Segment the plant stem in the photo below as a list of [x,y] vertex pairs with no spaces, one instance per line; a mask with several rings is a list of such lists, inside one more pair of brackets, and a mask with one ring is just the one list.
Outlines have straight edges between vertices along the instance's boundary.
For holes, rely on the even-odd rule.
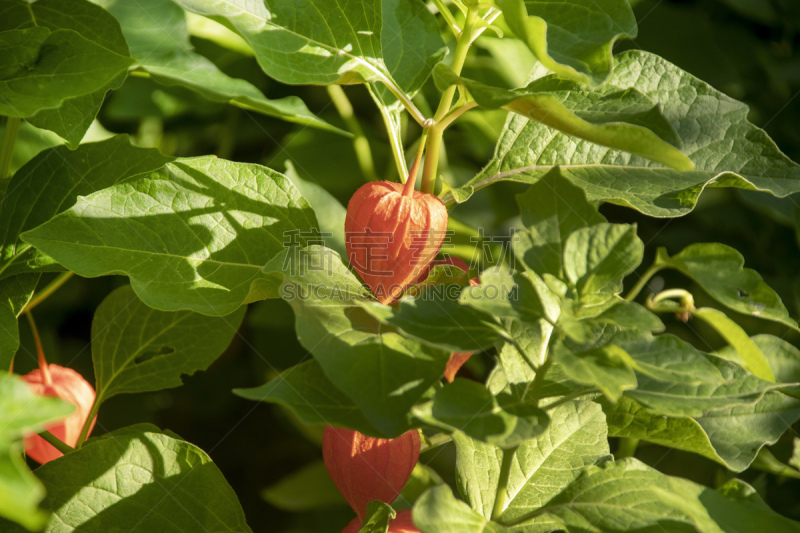
[[5,131],[2,144],[0,148],[0,181],[10,177],[10,169],[13,153],[14,146],[21,119],[16,117],[8,117],[6,122]]
[[59,439],[49,431],[45,430],[37,434],[63,454],[67,454],[68,453],[74,451],[74,449]]
[[29,313],[34,308],[67,282],[75,273],[68,271],[59,275],[42,290],[36,293],[24,309],[22,313]]
[[510,470],[514,456],[520,446],[516,446],[502,451],[503,455],[498,486],[496,491],[494,504],[491,517],[492,521],[497,521],[505,510],[508,500],[508,482],[510,474]]
[[442,0],[432,0],[437,9],[444,19],[448,26],[456,37],[460,36],[461,30],[452,14]]
[[639,279],[635,286],[633,287],[625,297],[626,300],[630,301],[634,300],[649,281],[655,274],[664,268],[663,266],[659,265],[652,265]]
[[639,439],[622,437],[624,438],[620,438],[615,456],[617,460],[634,456],[639,443]]
[[90,412],[85,422],[75,446],[75,449],[80,449],[82,445],[85,441],[88,436],[89,430],[93,421],[97,415],[100,405],[101,395],[99,391],[96,396]]
[[[450,110],[457,87],[453,85],[445,89],[434,117],[434,123],[428,138],[425,163],[421,187],[421,192],[432,193],[436,178],[440,151],[444,129],[438,124],[447,115]],[[456,75],[460,75],[465,60],[472,40],[472,30],[477,14],[475,7],[469,7],[463,29],[457,40],[451,68]]]
[[339,114],[344,121],[348,129],[353,135],[353,144],[359,166],[367,181],[376,181],[378,178],[376,174],[371,150],[367,139],[356,117],[352,106],[343,89],[338,85],[328,85],[327,90],[330,97]]
[[42,373],[45,385],[49,385],[52,383],[52,379],[44,353],[39,334],[38,329],[31,313],[24,313],[27,319],[32,332],[37,352],[39,368]]
[[473,102],[469,102],[455,109],[442,119],[442,120],[439,124],[444,130],[453,122],[463,114],[468,111],[477,107],[477,103]]
[[423,437],[420,453],[426,452],[452,441],[452,436],[446,433],[441,433],[436,435],[435,435],[429,439]]
[[419,142],[419,143],[416,155],[409,173],[408,179],[404,186],[403,196],[409,197],[412,196],[415,189],[415,183],[425,146],[425,141],[429,131],[427,127],[423,129]]

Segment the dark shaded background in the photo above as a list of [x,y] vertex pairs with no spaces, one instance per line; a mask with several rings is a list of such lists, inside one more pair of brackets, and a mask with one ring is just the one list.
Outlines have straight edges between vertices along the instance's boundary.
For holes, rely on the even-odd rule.
[[[170,391],[113,398],[101,409],[95,435],[137,422],[149,422],[174,431],[208,452],[237,492],[254,531],[338,531],[353,517],[345,506],[300,514],[283,512],[262,500],[259,491],[319,457],[319,428],[299,429],[289,414],[275,406],[250,402],[229,394],[232,388],[255,386],[308,357],[294,337],[292,310],[282,300],[251,304],[244,326],[228,351],[208,371],[186,378],[184,387]],[[800,0],[643,0],[635,7],[641,35],[633,42],[619,43],[618,50],[635,47],[655,52],[735,98],[751,105],[750,121],[766,129],[781,149],[797,162],[800,155]],[[99,119],[112,132],[131,132],[142,145],[157,146],[167,153],[183,156],[213,153],[233,160],[262,163],[282,171],[284,160],[291,159],[302,173],[323,184],[344,203],[363,181],[349,140],[205,101],[185,90],[160,88],[148,79],[130,78],[121,89],[109,97]],[[783,299],[794,318],[800,314],[800,264],[798,198],[776,199],[762,194],[713,189],[704,193],[696,210],[685,218],[670,220],[648,218],[628,209],[607,205],[601,211],[614,222],[638,222],[640,235],[647,245],[645,265],[651,261],[659,245],[674,253],[693,242],[719,241],[737,248],[746,257],[746,265],[759,271]],[[49,362],[71,365],[91,380],[90,328],[93,312],[106,294],[127,280],[121,278],[73,279],[35,311]],[[272,98],[296,94],[325,119],[341,125],[323,87],[285,87],[263,76],[254,60],[195,38],[194,46],[229,74],[250,80]],[[457,124],[446,137],[453,179],[468,179],[488,160],[503,116],[486,114],[486,120]],[[454,210],[453,216],[487,228],[487,233],[503,233],[516,217],[507,198],[524,188],[502,183],[480,192],[467,205]],[[698,456],[642,444],[637,456],[666,472],[714,486],[729,476],[722,467]],[[346,89],[372,143],[378,173],[390,177],[393,171],[381,119],[362,87]],[[800,520],[800,482],[783,480],[750,470],[742,476],[755,486],[775,510]],[[722,344],[713,332],[664,317],[670,331],[707,350]],[[21,322],[22,345],[15,367],[24,374],[35,366],[33,344],[25,321]],[[422,456],[447,479],[452,479],[453,450],[447,446]],[[737,317],[748,332],[787,335],[785,328],[743,317]],[[481,57],[468,64],[469,76],[490,79],[498,77],[482,50]],[[472,359],[465,372],[480,380],[490,366],[490,357]],[[787,437],[772,450],[784,461],[792,452],[792,439]],[[676,273],[663,281],[668,286],[690,285]],[[695,293],[700,306],[708,301],[699,289]],[[425,93],[432,102],[436,94],[429,86]],[[800,346],[800,338],[784,337]]]

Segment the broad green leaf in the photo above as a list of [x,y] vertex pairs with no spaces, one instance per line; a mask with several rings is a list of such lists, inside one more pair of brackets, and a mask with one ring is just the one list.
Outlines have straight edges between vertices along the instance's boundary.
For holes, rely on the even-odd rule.
[[16,29],[0,32],[0,94],[5,95],[0,102],[0,115],[19,117],[28,117],[43,109],[59,107],[65,101],[76,97],[88,95],[119,81],[118,77],[127,70],[132,61],[129,57],[114,52],[72,30],[58,29],[51,31],[41,25],[24,29]]
[[431,467],[421,463],[416,464],[409,479],[401,493],[392,503],[393,509],[399,510],[410,509],[422,493],[428,489],[443,483],[441,476]]
[[21,233],[36,227],[73,206],[79,198],[126,180],[134,176],[156,170],[173,159],[153,149],[144,149],[131,145],[128,135],[121,135],[102,142],[85,144],[73,151],[61,146],[43,151],[18,171],[9,183],[6,195],[0,208],[0,243],[0,276],[33,271],[64,270],[51,259],[18,239]]
[[514,33],[524,41],[544,66],[557,74],[586,83],[599,84],[610,74],[613,65],[612,49],[616,40],[622,38],[636,38],[638,30],[635,17],[628,0],[569,0],[565,1],[551,0],[496,0],[503,12],[505,20]]
[[350,398],[333,385],[315,359],[293,366],[262,386],[248,389],[235,389],[234,393],[246,399],[280,404],[289,408],[306,424],[325,424],[351,428],[366,434],[374,434],[378,433],[374,426],[369,422],[360,409]]
[[694,166],[690,159],[672,144],[681,145],[681,140],[659,109],[649,98],[635,89],[619,90],[615,92],[583,91],[579,86],[554,78],[539,78],[523,89],[510,90],[489,86],[476,81],[458,77],[446,66],[439,64],[434,71],[438,85],[443,88],[453,84],[458,84],[466,88],[479,106],[490,109],[503,108],[567,134],[601,145],[629,152],[678,170],[692,170]]
[[628,301],[620,298],[615,304],[593,319],[598,322],[606,322],[621,328],[625,328],[638,329],[643,331],[660,332],[664,330],[665,326],[658,316],[653,313],[643,306],[635,302]]
[[343,133],[309,111],[301,99],[295,96],[291,96],[276,100],[267,99],[260,90],[245,80],[230,77],[220,71],[214,63],[194,51],[191,45],[184,11],[171,0],[100,0],[100,4],[107,8],[119,21],[133,57],[139,70],[145,72],[157,82],[164,85],[185,87],[212,101],[232,104],[247,109],[301,124]]
[[732,497],[684,479],[667,476],[634,459],[606,463],[604,466],[587,468],[584,474],[541,509],[514,521],[512,530],[525,531],[549,531],[536,526],[541,522],[542,527],[550,527],[554,518],[571,532],[675,531],[696,531],[706,533],[742,533],[754,531],[795,532],[800,530],[800,525],[777,514],[764,505],[755,505],[751,499],[745,506],[740,494]]
[[296,330],[299,341],[316,359],[331,382],[355,402],[382,436],[395,437],[409,428],[409,410],[432,384],[441,378],[451,353],[429,347],[417,341],[403,337],[365,312],[355,301],[369,299],[368,292],[342,262],[341,258],[330,250],[312,247],[304,251],[315,256],[314,263],[319,266],[304,273],[296,270],[283,271],[286,282],[281,288],[282,297],[289,302],[295,312]]
[[[427,344],[454,352],[463,351],[474,351],[488,348],[500,339],[499,326],[492,317],[460,302],[452,296],[458,297],[462,289],[455,285],[437,285],[426,290],[417,298],[404,298],[395,306],[390,307],[376,302],[361,302],[361,308],[383,323],[396,328],[406,334]],[[442,293],[438,289],[447,290],[449,294]]]
[[222,532],[250,532],[237,497],[217,467],[201,449],[170,434],[163,433],[153,426],[141,424],[118,430],[90,440],[80,449],[37,469],[37,475],[47,488],[47,495],[42,503],[43,508],[51,511],[53,515],[45,531],[80,530],[89,533],[106,533],[119,528],[122,523],[127,530],[157,531],[167,533],[207,531]]
[[15,442],[23,437],[24,433],[41,431],[47,423],[66,417],[74,411],[74,406],[59,399],[35,395],[24,381],[16,377],[9,376],[6,370],[0,373],[0,529],[4,518],[17,522],[27,528],[34,530],[39,529],[45,522],[48,516],[37,509],[37,505],[44,496],[44,487],[27,468],[21,454],[22,450]]
[[690,245],[671,258],[663,247],[657,251],[656,265],[676,269],[695,281],[716,300],[727,307],[740,313],[782,323],[796,329],[798,324],[791,318],[777,293],[767,285],[756,271],[744,267],[744,259],[740,253],[731,247],[717,243],[700,243]]
[[525,43],[510,36],[504,36],[504,38],[492,37],[484,33],[475,41],[476,45],[487,50],[493,59],[493,67],[497,74],[505,79],[510,87],[521,87],[526,85],[536,64],[537,60]]
[[564,280],[562,257],[565,243],[570,234],[581,228],[605,222],[605,218],[587,201],[584,191],[563,178],[555,169],[544,176],[524,193],[516,196],[520,207],[522,222],[527,231],[516,232],[512,241],[514,253],[525,265],[541,276],[546,272]]
[[743,471],[752,463],[763,446],[774,444],[800,416],[800,402],[777,392],[770,392],[754,404],[709,412],[696,418],[673,416],[667,417],[650,410],[625,396],[614,406],[603,404],[607,417],[610,436],[634,438],[698,454],[717,462],[734,471]]
[[563,348],[554,351],[552,355],[560,364],[567,378],[578,383],[598,388],[610,402],[617,402],[624,391],[636,388],[637,384],[637,379],[633,369],[626,363],[630,356],[617,346],[610,345],[575,353]]
[[506,529],[484,517],[463,502],[455,498],[449,486],[443,484],[426,491],[415,504],[413,512],[413,521],[422,533],[505,533]]
[[23,311],[29,302],[40,278],[40,274],[22,274],[15,276],[7,277],[0,279],[0,371],[9,369],[19,346],[18,317]]
[[25,432],[40,432],[46,424],[66,417],[74,411],[74,406],[66,402],[56,398],[35,395],[24,381],[15,376],[8,376],[7,372],[3,372],[0,376],[0,447],[7,449],[11,443],[21,438]]
[[494,158],[481,173],[454,194],[444,195],[443,200],[448,204],[466,199],[474,191],[498,181],[507,180],[534,183],[557,164],[564,177],[585,190],[589,201],[606,201],[634,208],[650,216],[673,217],[688,213],[693,209],[699,196],[706,187],[734,187],[766,191],[781,197],[800,191],[800,167],[784,156],[764,132],[747,121],[747,106],[730,98],[658,56],[641,51],[628,51],[617,56],[614,72],[607,81],[607,85],[620,88],[635,88],[661,107],[663,115],[670,121],[683,143],[682,150],[695,164],[694,171],[678,172],[621,151],[608,149],[552,130],[539,123],[514,116],[510,117],[497,145]]
[[92,351],[98,404],[117,394],[153,391],[182,385],[181,376],[204,370],[222,354],[236,334],[244,316],[244,306],[226,317],[210,317],[189,311],[167,312],[152,309],[139,300],[130,286],[122,286],[106,297],[97,309],[92,324]]
[[[751,341],[755,344],[769,363],[770,368],[773,370],[777,381],[784,383],[793,383],[800,382],[800,350],[796,347],[785,340],[781,338],[766,334],[761,334],[751,337]],[[714,353],[723,357],[735,356],[735,351],[731,346],[727,346]]]
[[502,405],[497,398],[493,397],[485,387],[479,383],[457,377],[455,381],[436,391],[432,401],[414,407],[413,412],[415,416],[424,422],[441,428],[448,431],[460,430],[470,437],[505,448],[513,447],[526,440],[541,434],[547,426],[549,419],[546,413],[532,405],[516,404]]
[[277,296],[278,277],[262,270],[267,263],[287,248],[293,251],[304,244],[317,227],[313,211],[289,180],[277,172],[258,165],[232,162],[209,157],[175,160],[147,176],[121,183],[79,199],[75,206],[42,225],[23,234],[23,239],[71,270],[85,277],[124,273],[130,277],[132,287],[146,305],[161,310],[189,310],[215,316],[227,315],[243,304]]
[[[33,126],[26,121],[22,121],[19,126],[9,169],[9,175],[13,176],[23,165],[27,163],[35,156],[42,151],[47,149],[64,143],[63,139],[56,134],[52,132],[40,129]],[[0,128],[0,136],[5,136],[5,122]],[[5,181],[5,186],[1,185],[0,186],[4,194],[8,181]]]
[[632,272],[641,262],[645,244],[637,237],[635,225],[627,225],[600,223],[593,226],[576,230],[567,238],[564,248],[564,271],[570,282],[574,284],[579,294],[589,296],[599,293],[604,294],[619,294],[622,289],[622,279]]
[[315,213],[319,223],[319,227],[325,246],[334,250],[343,257],[347,257],[344,228],[346,213],[346,208],[331,194],[321,185],[301,176],[291,161],[287,159],[284,163],[286,167],[285,174],[310,204]]
[[604,413],[596,403],[587,401],[576,401],[560,405],[549,412],[553,422],[542,435],[521,445],[514,455],[507,485],[508,499],[502,510],[500,521],[513,520],[543,506],[580,475],[584,468],[601,462],[609,457],[607,430]]
[[758,347],[741,327],[723,313],[713,308],[700,308],[691,312],[692,316],[708,324],[718,332],[729,344],[735,351],[735,355],[729,358],[722,354],[718,355],[742,366],[753,374],[768,381],[776,381],[775,376],[767,360]]
[[178,4],[190,11],[212,18],[237,32],[250,44],[262,69],[273,78],[288,84],[315,84],[380,82],[409,94],[420,88],[443,53],[443,44],[436,21],[423,3],[394,0],[367,0],[360,2],[346,2],[339,0],[312,0],[301,4],[277,0],[254,3],[244,0],[177,0]]
[[388,504],[375,500],[367,504],[366,513],[363,523],[357,533],[386,533],[388,529],[390,521],[396,516],[396,512]]
[[44,488],[37,478],[27,467],[23,454],[23,447],[20,442],[12,445],[6,444],[0,445],[0,526],[5,532],[4,519],[13,521],[32,531],[40,530],[47,521],[47,514],[38,510],[38,504],[44,496]]
[[530,271],[521,273],[512,272],[502,265],[488,269],[481,273],[479,286],[465,287],[460,296],[460,303],[482,312],[502,318],[511,318],[524,321],[535,322],[541,318],[545,318],[553,322],[557,319],[559,306],[556,299],[539,276]]
[[262,498],[272,505],[280,509],[293,512],[312,511],[323,507],[346,506],[346,502],[332,481],[322,460],[318,460],[302,467],[296,471],[261,491]]
[[472,509],[486,518],[490,518],[494,509],[503,460],[504,451],[500,448],[491,444],[472,438],[460,431],[454,431],[452,436],[456,449],[456,478],[459,492]]
[[[129,57],[128,46],[116,19],[102,8],[86,0],[38,0],[32,3],[22,0],[9,0],[0,20],[0,31],[33,27],[42,27],[54,31],[61,29],[72,30],[103,49],[108,53],[123,57]],[[57,108],[43,109],[27,120],[35,126],[54,131],[68,142],[69,148],[76,148],[92,123],[108,91],[119,87],[127,76],[127,72],[124,68],[114,77],[90,93],[65,100]],[[90,60],[100,62],[104,59],[95,57]],[[53,87],[54,92],[62,89]]]

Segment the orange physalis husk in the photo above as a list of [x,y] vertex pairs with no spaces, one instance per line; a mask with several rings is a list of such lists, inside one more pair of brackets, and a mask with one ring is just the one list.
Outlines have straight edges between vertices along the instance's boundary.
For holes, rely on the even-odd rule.
[[[76,406],[76,410],[69,416],[61,421],[44,427],[45,429],[68,445],[74,447],[77,443],[81,431],[88,417],[95,399],[95,390],[79,373],[69,368],[44,363],[45,367],[34,370],[21,378],[27,381],[34,393],[40,396],[57,397]],[[63,454],[39,436],[34,434],[25,437],[24,441],[26,454],[37,462],[43,464],[62,456]],[[89,434],[94,426],[96,418],[91,423]]]
[[[420,533],[420,531],[413,523],[411,510],[402,510],[397,512],[396,518],[390,521],[387,533]],[[357,533],[362,525],[362,520],[358,518],[354,518],[342,531],[342,533]]]
[[350,264],[376,296],[379,302],[387,304],[399,298],[407,287],[414,282],[438,254],[446,234],[448,218],[447,209],[437,196],[415,190],[414,186],[419,160],[413,166],[406,184],[384,181],[370,182],[360,187],[351,198],[348,204],[345,223],[346,247]]
[[419,458],[420,448],[420,439],[418,430],[411,430],[394,439],[383,439],[366,436],[356,431],[326,426],[323,435],[323,457],[326,468],[336,487],[356,513],[359,519],[363,520],[366,514],[366,507],[369,502],[376,500],[389,504],[395,500],[402,490]]

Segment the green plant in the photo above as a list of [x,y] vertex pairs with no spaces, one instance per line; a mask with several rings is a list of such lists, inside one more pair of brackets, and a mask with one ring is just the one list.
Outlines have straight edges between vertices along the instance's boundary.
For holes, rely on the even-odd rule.
[[[364,0],[228,0],[4,0],[0,25],[0,114],[6,117],[1,149],[0,370],[25,372],[28,337],[17,318],[36,313],[52,335],[64,315],[85,324],[90,307],[94,396],[73,443],[46,431],[75,412],[70,403],[36,393],[17,376],[0,376],[0,531],[252,531],[588,532],[601,531],[799,531],[800,510],[777,489],[798,490],[800,446],[792,431],[800,417],[796,281],[799,169],[748,116],[748,107],[654,53],[619,46],[637,36],[637,22],[629,0]],[[415,450],[389,469],[388,490],[360,492],[342,478],[352,454],[331,444],[330,435],[350,435],[354,441],[407,443],[422,432],[421,464]],[[185,378],[217,362],[200,399],[189,439],[154,424],[163,413],[140,398],[166,400]],[[274,405],[267,431],[255,436],[234,433],[258,404],[249,401],[218,441],[203,441],[215,416],[229,421],[240,398]],[[752,24],[785,25],[779,53],[790,47],[799,16],[792,6],[778,0]],[[89,376],[88,359],[62,328],[47,357]],[[64,453],[32,471],[23,460],[23,441],[39,435]],[[356,231],[388,234],[377,246],[390,254],[374,261]],[[257,506],[238,483],[252,471],[265,492]],[[133,395],[134,416],[114,418],[123,395]],[[331,483],[315,443],[337,458]],[[770,80],[791,86],[791,69],[774,68]],[[217,446],[229,438],[250,447],[224,454]],[[176,420],[196,411],[185,401],[175,402]],[[297,511],[258,518],[254,509]],[[733,11],[748,14],[747,2],[731,2]],[[355,522],[336,485],[358,513]]]

